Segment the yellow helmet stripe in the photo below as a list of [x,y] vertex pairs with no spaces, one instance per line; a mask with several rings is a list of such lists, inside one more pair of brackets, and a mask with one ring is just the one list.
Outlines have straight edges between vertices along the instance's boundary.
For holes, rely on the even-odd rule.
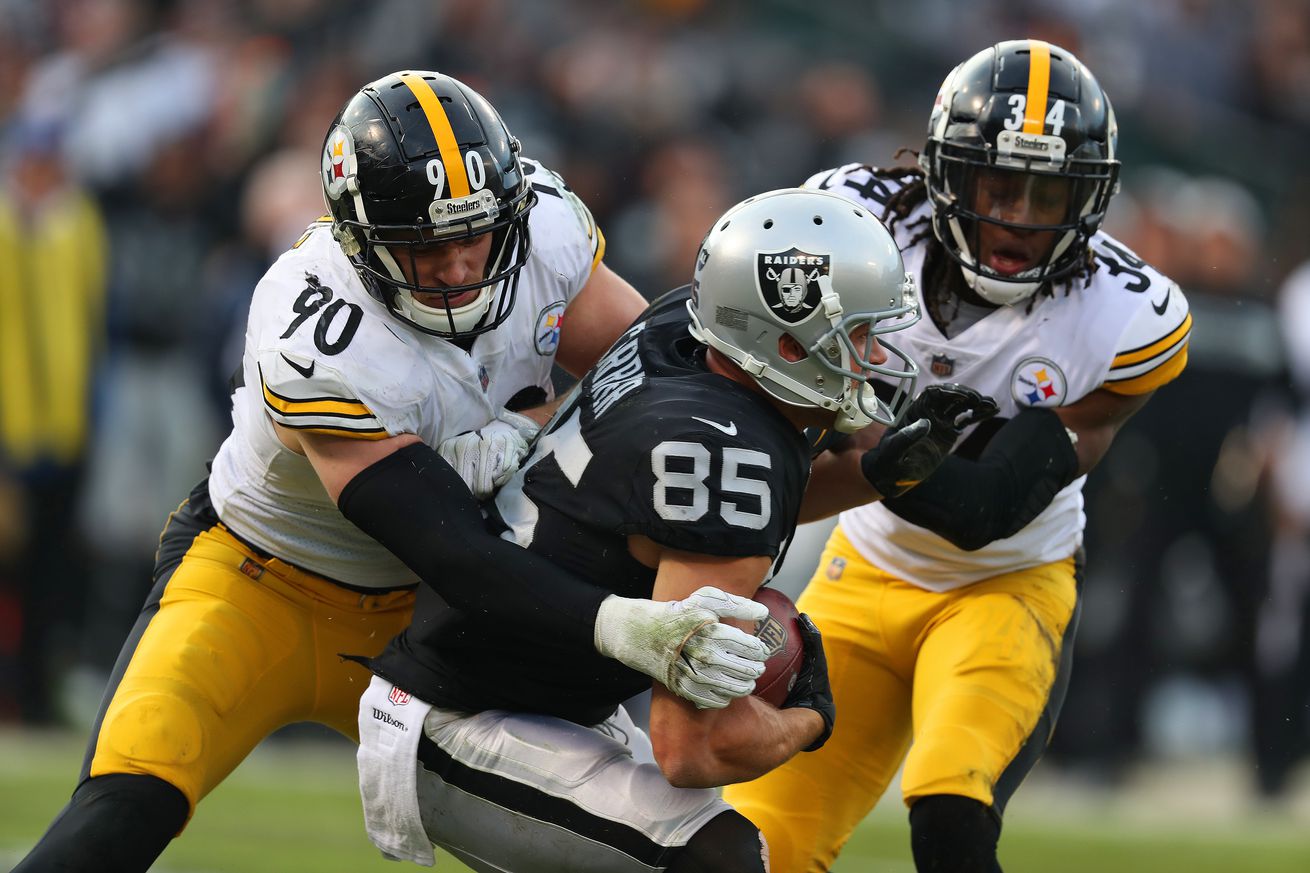
[[439,99],[426,80],[411,73],[401,74],[402,80],[414,94],[423,110],[430,125],[440,152],[452,198],[466,197],[471,193],[466,170],[452,127]]
[[1044,131],[1044,122],[1049,89],[1050,71],[1050,47],[1047,42],[1029,39],[1030,65],[1023,133],[1031,135],[1041,135]]

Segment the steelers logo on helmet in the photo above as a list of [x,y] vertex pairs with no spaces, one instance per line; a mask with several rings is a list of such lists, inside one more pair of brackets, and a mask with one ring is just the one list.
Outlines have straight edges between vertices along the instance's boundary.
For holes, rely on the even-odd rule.
[[757,287],[766,305],[779,320],[792,325],[804,322],[814,314],[821,299],[820,277],[830,275],[831,259],[829,254],[812,254],[793,247],[784,251],[773,253],[758,253],[756,263]]
[[343,125],[337,125],[331,132],[325,142],[322,158],[322,171],[324,191],[329,199],[338,200],[346,190],[349,183],[356,175],[356,164],[353,139],[348,129]]

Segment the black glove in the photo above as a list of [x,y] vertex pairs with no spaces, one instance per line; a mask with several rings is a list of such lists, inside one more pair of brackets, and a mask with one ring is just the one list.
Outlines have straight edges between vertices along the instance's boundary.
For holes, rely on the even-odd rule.
[[925,417],[931,422],[934,439],[944,446],[947,454],[966,427],[994,416],[998,413],[998,406],[992,398],[964,385],[956,383],[945,383],[927,387],[908,406],[903,420],[911,423]]
[[829,681],[826,658],[819,629],[806,614],[801,613],[798,618],[803,640],[804,658],[802,667],[787,697],[781,705],[781,709],[800,707],[810,709],[818,713],[824,720],[825,728],[818,738],[802,751],[816,751],[824,745],[832,733],[836,712]]
[[999,409],[993,399],[963,385],[946,383],[927,387],[906,409],[903,420],[910,422],[906,427],[888,429],[879,444],[861,456],[861,468],[866,478],[884,498],[900,496],[931,475],[950,452],[965,427],[994,416]]

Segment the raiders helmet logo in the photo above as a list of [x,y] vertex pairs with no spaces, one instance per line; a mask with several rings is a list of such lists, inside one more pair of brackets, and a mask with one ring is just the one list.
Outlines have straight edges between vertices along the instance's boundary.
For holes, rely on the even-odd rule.
[[830,274],[830,254],[815,255],[793,248],[781,252],[757,254],[757,287],[765,304],[777,318],[789,324],[797,324],[806,320],[815,312],[821,296],[818,278]]

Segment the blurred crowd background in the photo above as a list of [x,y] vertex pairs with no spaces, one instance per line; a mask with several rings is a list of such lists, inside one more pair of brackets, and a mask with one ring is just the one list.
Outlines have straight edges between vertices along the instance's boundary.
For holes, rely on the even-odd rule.
[[323,211],[318,179],[321,142],[336,109],[366,81],[405,67],[440,70],[469,82],[496,105],[529,154],[559,171],[593,210],[608,239],[607,261],[650,297],[686,281],[707,224],[735,200],[852,160],[888,166],[921,146],[936,88],[951,66],[999,39],[1038,36],[1075,51],[1103,83],[1119,114],[1123,185],[1106,227],[1184,287],[1196,316],[1188,370],[1129,424],[1087,487],[1089,569],[1073,685],[1049,761],[1109,782],[1142,758],[1248,755],[1252,790],[1276,799],[1307,750],[1310,674],[1310,414],[1310,195],[1310,0],[914,0],[432,0],[0,0],[0,722],[86,727],[111,663],[149,587],[154,547],[165,518],[198,479],[229,426],[226,381],[237,365],[248,296],[263,270]]

